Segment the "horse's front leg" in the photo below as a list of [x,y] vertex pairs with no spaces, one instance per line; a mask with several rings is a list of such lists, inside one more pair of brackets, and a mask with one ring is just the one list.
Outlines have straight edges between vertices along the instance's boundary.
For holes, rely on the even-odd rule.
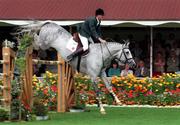
[[101,115],[102,114],[106,114],[106,112],[104,108],[101,100],[100,91],[97,85],[97,81],[96,78],[92,78],[91,81],[92,79],[93,86],[96,94],[96,98],[99,104],[100,110]]
[[122,105],[121,101],[119,100],[117,96],[113,91],[112,86],[110,82],[107,78],[105,71],[104,70],[101,74],[101,78],[105,84],[107,89],[108,89],[108,90],[112,95],[116,102],[116,104],[121,105]]

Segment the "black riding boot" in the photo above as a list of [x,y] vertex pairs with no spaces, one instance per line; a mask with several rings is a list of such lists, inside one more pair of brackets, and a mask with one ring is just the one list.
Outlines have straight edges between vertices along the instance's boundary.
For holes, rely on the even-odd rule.
[[82,52],[83,52],[83,48],[80,48],[74,52],[68,56],[67,55],[67,60],[70,61],[71,60]]

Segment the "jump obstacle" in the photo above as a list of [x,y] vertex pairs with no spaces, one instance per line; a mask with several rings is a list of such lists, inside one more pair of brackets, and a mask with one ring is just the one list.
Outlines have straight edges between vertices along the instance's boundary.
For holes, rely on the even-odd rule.
[[53,65],[57,65],[58,73],[57,71],[58,77],[58,82],[57,89],[58,87],[57,96],[57,112],[64,112],[68,111],[68,109],[72,106],[75,96],[75,91],[74,80],[73,78],[74,72],[68,63],[65,62],[59,54],[57,54],[57,61],[41,60],[34,59],[32,58],[33,48],[31,47],[29,47],[27,51],[26,60],[27,64],[28,64],[26,68],[27,73],[26,74],[26,78],[27,80],[31,80],[30,83],[30,85],[27,85],[26,89],[30,92],[30,95],[31,99],[29,103],[32,104],[32,97],[33,99],[32,90],[32,78],[33,72],[32,74],[33,64],[40,64]]
[[[20,99],[25,100],[27,101],[25,102],[31,106],[32,106],[33,100],[32,80],[33,72],[33,64],[40,64],[53,65],[57,65],[58,69],[58,82],[57,89],[58,87],[57,98],[57,112],[66,112],[72,105],[75,97],[74,82],[73,76],[74,72],[68,63],[67,63],[63,60],[59,54],[58,55],[58,59],[57,61],[39,60],[33,59],[32,56],[33,49],[34,48],[30,47],[27,49],[26,56],[26,68],[24,82],[22,93]],[[11,107],[11,81],[13,80],[14,74],[14,65],[16,54],[10,47],[3,47],[2,52],[3,56],[3,60],[0,60],[0,64],[4,65],[3,66],[2,80],[3,84],[4,85],[0,85],[0,92],[1,90],[3,91],[2,98],[0,98],[0,102],[1,102],[3,107],[4,107],[10,111]]]

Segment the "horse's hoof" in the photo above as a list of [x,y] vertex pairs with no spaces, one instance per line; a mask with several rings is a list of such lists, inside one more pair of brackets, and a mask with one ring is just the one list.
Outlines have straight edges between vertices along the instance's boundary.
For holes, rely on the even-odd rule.
[[120,102],[115,103],[120,106],[124,105]]
[[107,113],[104,111],[100,111],[101,114],[104,115]]

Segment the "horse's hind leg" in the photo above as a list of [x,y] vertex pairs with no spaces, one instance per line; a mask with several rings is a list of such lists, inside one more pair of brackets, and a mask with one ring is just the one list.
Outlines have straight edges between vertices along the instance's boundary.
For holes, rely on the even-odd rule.
[[106,114],[105,110],[102,103],[100,96],[100,92],[98,88],[96,79],[91,79],[93,84],[94,89],[96,93],[96,98],[98,101],[101,115],[102,114]]
[[101,73],[101,77],[106,86],[106,87],[108,90],[112,95],[116,102],[117,103],[115,104],[122,105],[121,101],[119,100],[117,96],[113,91],[112,86],[107,78],[105,71],[104,71]]

